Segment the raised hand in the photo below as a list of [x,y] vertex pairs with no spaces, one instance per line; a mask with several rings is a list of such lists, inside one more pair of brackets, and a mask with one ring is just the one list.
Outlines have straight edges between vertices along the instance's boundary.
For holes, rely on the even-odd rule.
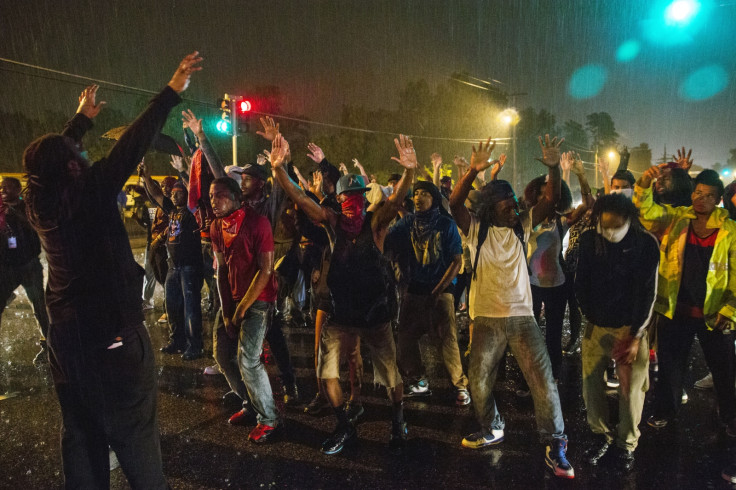
[[178,93],[183,92],[189,86],[191,74],[202,69],[202,66],[197,66],[203,59],[196,50],[194,52],[186,56],[180,63],[168,84],[168,86]]
[[182,111],[182,118],[183,126],[189,128],[193,133],[198,134],[202,134],[203,130],[202,119],[197,119],[191,110]]
[[554,137],[551,141],[548,133],[546,134],[543,142],[541,135],[538,138],[542,154],[542,159],[538,158],[536,159],[548,167],[557,167],[560,163],[560,146],[564,141],[564,137],[558,141],[558,137]]
[[485,143],[479,142],[478,150],[473,144],[470,162],[470,168],[479,173],[484,171],[491,166],[491,154],[496,145],[496,143],[489,137]]
[[353,162],[355,168],[361,169],[363,168],[361,163],[359,162],[357,158],[353,158],[352,162]]
[[274,123],[274,120],[270,116],[260,117],[260,122],[263,128],[263,131],[258,131],[255,133],[265,138],[265,139],[269,141],[273,141],[275,137],[279,134],[279,130],[280,126],[278,123]]
[[320,147],[315,144],[310,142],[308,145],[308,149],[309,153],[306,155],[315,162],[320,163],[325,157],[324,153]]
[[394,138],[395,145],[399,153],[399,157],[391,157],[391,159],[399,163],[403,167],[407,169],[414,169],[418,167],[417,159],[412,140],[408,136],[400,135],[398,139]]
[[560,167],[563,172],[571,171],[573,164],[574,156],[572,151],[568,151],[570,152],[565,152],[561,154],[560,161]]
[[506,154],[501,154],[498,159],[491,162],[492,166],[491,171],[491,180],[495,180],[497,176],[500,172],[505,164],[507,158]]
[[667,165],[667,163],[653,166],[646,170],[639,179],[639,183],[640,187],[649,188],[653,180],[657,179],[661,175],[663,167]]
[[179,172],[184,172],[185,168],[184,160],[181,156],[177,155],[171,155],[171,159],[170,164],[173,168]]
[[144,161],[142,159],[137,168],[139,177],[147,178],[148,176],[148,169]]
[[464,157],[456,155],[455,156],[453,160],[454,165],[458,166],[459,167],[466,167],[469,165],[467,161]]
[[[270,152],[267,151],[269,150],[264,150],[264,152],[257,155],[256,163],[261,166],[265,165],[268,161],[270,156]],[[268,156],[267,157],[266,152],[268,152]]]
[[436,152],[431,154],[430,158],[433,166],[433,169],[436,169],[442,166],[443,163],[442,156]]
[[685,147],[683,146],[682,148],[677,150],[676,161],[679,167],[687,171],[689,171],[694,161],[690,158],[692,153],[692,149],[688,150],[687,155],[685,152]]
[[286,157],[289,153],[289,145],[288,143],[279,132],[274,138],[272,142],[272,147],[270,156],[271,158],[271,164],[274,169],[281,168],[286,164]]
[[572,172],[578,175],[584,175],[585,171],[582,159],[578,153],[573,153]]
[[340,163],[338,167],[340,171],[343,175],[347,175],[349,172],[344,162],[340,162]]
[[606,156],[602,156],[598,157],[598,169],[603,176],[606,177],[609,175],[609,162]]
[[83,90],[78,98],[79,104],[78,108],[76,112],[82,114],[90,119],[96,117],[99,113],[102,107],[106,102],[102,101],[98,104],[96,104],[96,95],[99,85],[90,85]]

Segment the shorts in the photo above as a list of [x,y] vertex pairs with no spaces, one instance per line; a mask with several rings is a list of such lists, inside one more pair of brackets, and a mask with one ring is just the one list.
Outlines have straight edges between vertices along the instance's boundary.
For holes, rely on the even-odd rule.
[[343,345],[354,345],[360,339],[362,346],[367,346],[370,351],[374,369],[374,382],[392,389],[402,383],[396,360],[396,349],[390,322],[369,328],[359,328],[338,325],[328,320],[322,329],[320,337],[317,376],[321,379],[330,379],[339,378],[340,354],[343,350]]

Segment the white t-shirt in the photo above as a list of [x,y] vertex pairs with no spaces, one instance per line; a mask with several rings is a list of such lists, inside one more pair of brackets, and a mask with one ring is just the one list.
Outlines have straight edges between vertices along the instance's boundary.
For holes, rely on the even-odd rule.
[[548,288],[560,286],[566,282],[564,272],[559,262],[563,244],[560,235],[564,235],[567,231],[567,221],[564,217],[560,219],[563,229],[561,234],[557,227],[557,220],[545,220],[532,230],[528,243],[528,262],[531,273],[530,282],[535,286]]
[[[522,244],[511,228],[489,226],[487,237],[482,245],[475,278],[470,284],[469,314],[472,319],[478,316],[494,318],[503,318],[533,315],[531,291],[526,259]],[[471,214],[471,220],[467,241],[470,253],[470,270],[475,261],[480,223],[478,219]],[[520,216],[526,241],[531,231],[531,217],[529,212],[522,212]]]

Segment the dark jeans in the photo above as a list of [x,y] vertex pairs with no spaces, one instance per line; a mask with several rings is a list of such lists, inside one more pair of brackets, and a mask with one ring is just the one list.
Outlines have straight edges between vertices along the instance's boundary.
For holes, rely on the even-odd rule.
[[166,301],[166,307],[170,329],[170,341],[179,347],[198,351],[202,351],[202,326],[201,303],[202,271],[200,267],[188,266],[174,267],[170,266],[165,283]]
[[547,288],[540,287],[532,285],[533,309],[534,316],[538,325],[540,321],[541,307],[544,302],[544,307],[546,323],[545,334],[546,345],[551,363],[553,377],[559,380],[562,362],[562,329],[565,309],[567,301],[567,291],[564,283],[562,286]]
[[655,404],[655,416],[662,418],[670,418],[676,415],[681,403],[682,392],[689,354],[694,337],[697,334],[707,364],[713,376],[713,382],[721,420],[728,424],[736,415],[736,391],[734,387],[736,372],[736,355],[734,351],[734,333],[730,331],[723,332],[708,330],[703,320],[676,316],[672,321],[658,314],[657,332],[658,346],[657,354],[659,365],[658,380],[654,388]]
[[208,303],[211,309],[211,312],[216,312],[220,309],[219,300],[220,302],[216,281],[214,277],[214,270],[213,263],[214,257],[211,242],[203,240],[201,243],[203,262],[203,278],[208,290]]
[[289,350],[283,331],[284,318],[282,314],[275,314],[271,326],[267,331],[265,338],[269,345],[272,354],[280,372],[280,379],[284,385],[292,385],[295,381],[295,377]]
[[43,269],[39,259],[36,258],[21,266],[2,266],[0,269],[0,321],[7,302],[13,292],[18,286],[22,285],[32,306],[33,310],[41,332],[41,338],[42,342],[45,340],[48,332],[49,322],[45,302],[45,297],[43,281]]
[[50,325],[48,341],[50,364],[62,414],[62,459],[66,488],[109,489],[109,446],[114,450],[131,487],[135,489],[161,489],[169,488],[163,474],[156,405],[157,396],[153,354],[149,337],[144,326],[130,327],[121,333],[122,345],[113,349],[84,345],[80,340],[80,331],[90,328],[73,322]]

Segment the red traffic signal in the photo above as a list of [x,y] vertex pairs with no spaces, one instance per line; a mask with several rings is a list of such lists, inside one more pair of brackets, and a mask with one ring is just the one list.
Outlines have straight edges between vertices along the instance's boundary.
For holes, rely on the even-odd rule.
[[241,100],[239,103],[239,108],[241,113],[245,113],[250,111],[252,107],[251,102],[247,100]]

